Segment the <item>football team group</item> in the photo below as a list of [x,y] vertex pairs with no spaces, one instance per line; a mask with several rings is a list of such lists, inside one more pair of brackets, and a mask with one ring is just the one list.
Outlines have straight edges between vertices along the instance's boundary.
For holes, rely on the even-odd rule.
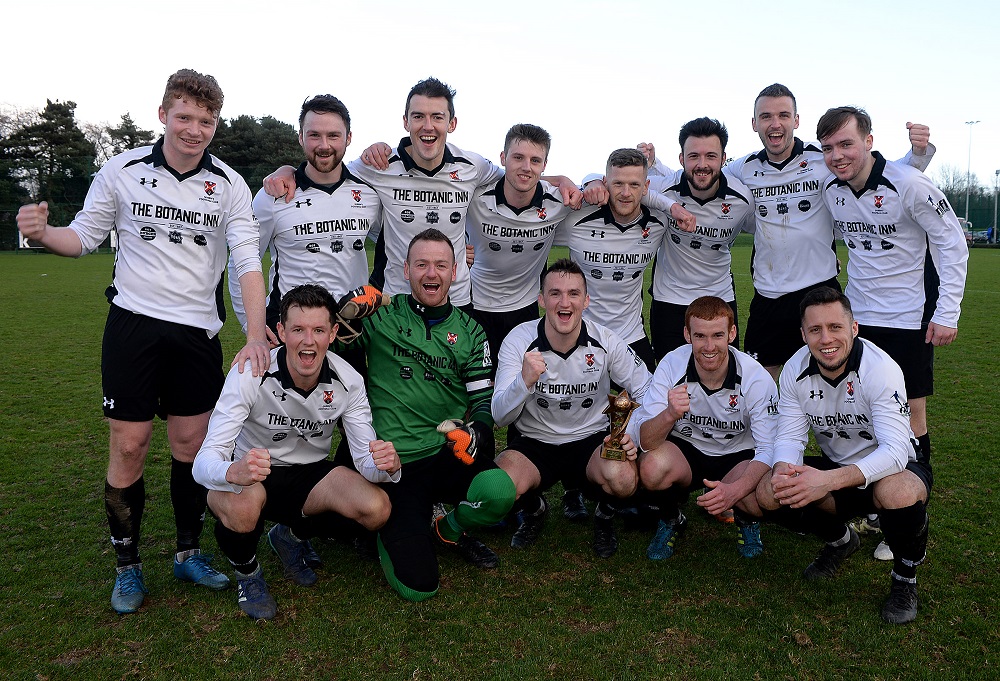
[[[854,106],[829,109],[818,121],[815,144],[799,140],[796,98],[780,83],[763,88],[753,104],[752,124],[764,148],[726,164],[728,132],[719,121],[705,116],[681,126],[677,171],[667,168],[649,142],[611,152],[604,171],[577,183],[545,172],[551,138],[540,126],[518,123],[507,132],[499,165],[447,142],[457,125],[452,88],[433,77],[419,82],[407,94],[399,145],[373,144],[354,162],[343,163],[352,132],[348,109],[331,94],[307,98],[298,117],[302,165],[275,170],[255,197],[237,172],[209,153],[224,98],[214,77],[183,69],[169,77],[158,114],[165,131],[157,143],[114,156],[96,175],[83,209],[68,227],[49,227],[46,203],[23,206],[16,219],[21,233],[56,254],[77,257],[96,249],[114,229],[118,239],[102,353],[103,409],[111,428],[105,506],[118,569],[110,604],[119,613],[136,612],[147,594],[139,548],[145,499],[144,470],[156,415],[166,421],[171,457],[170,491],[176,526],[175,578],[220,591],[231,585],[199,545],[207,508],[213,514],[215,538],[236,576],[238,606],[252,618],[269,619],[278,611],[256,555],[264,530],[288,580],[313,586],[322,560],[311,539],[343,539],[379,561],[390,587],[413,602],[439,591],[438,549],[452,550],[480,569],[497,568],[499,556],[468,532],[508,520],[514,528],[510,546],[524,550],[541,538],[549,506],[544,492],[561,483],[564,516],[593,523],[593,552],[606,559],[617,551],[616,521],[639,517],[649,522],[648,560],[665,561],[681,546],[690,496],[706,512],[732,524],[737,555],[750,560],[762,554],[761,526],[773,523],[823,540],[822,548],[803,573],[805,580],[833,579],[865,533],[882,533],[876,557],[892,562],[889,593],[880,613],[887,622],[906,623],[917,616],[916,568],[925,559],[932,474],[925,399],[933,392],[933,348],[955,340],[968,258],[963,232],[944,195],[922,174],[934,152],[926,125],[907,124],[912,150],[897,163],[874,151],[870,116]],[[742,231],[753,234],[753,297],[741,340],[729,248]],[[247,339],[226,375],[219,333],[226,315],[221,288],[227,266],[232,304]],[[846,292],[838,282],[837,237],[848,247]],[[643,319],[643,282],[651,265],[650,314]],[[506,427],[506,446],[497,454],[494,430]],[[569,258],[549,258],[552,245],[567,246]],[[804,457],[811,431],[821,454]],[[374,266],[369,268],[365,242],[374,241]],[[627,410],[608,402],[620,390]],[[268,282],[260,263],[270,253]]]

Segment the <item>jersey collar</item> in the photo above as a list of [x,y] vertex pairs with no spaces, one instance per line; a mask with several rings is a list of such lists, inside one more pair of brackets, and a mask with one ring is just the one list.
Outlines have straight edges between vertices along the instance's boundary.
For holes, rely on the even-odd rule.
[[357,178],[350,173],[346,164],[341,164],[342,171],[340,180],[336,183],[332,185],[317,184],[310,179],[305,171],[307,161],[303,161],[295,172],[295,180],[297,188],[305,190],[305,189],[314,188],[331,195],[348,179],[350,179],[356,182],[361,182]]
[[715,194],[704,200],[697,198],[691,193],[690,182],[682,177],[681,181],[670,189],[676,189],[680,196],[686,197],[703,206],[717,199],[724,200],[729,192],[729,188],[725,173],[720,173],[719,186]]
[[842,187],[848,187],[856,197],[859,197],[869,190],[874,191],[878,189],[880,185],[893,187],[884,177],[884,172],[886,165],[886,160],[877,150],[871,153],[875,160],[874,164],[865,184],[860,192],[854,192],[848,181],[841,181],[835,177],[830,184]]
[[412,172],[416,171],[428,176],[435,176],[446,165],[450,163],[455,163],[457,159],[452,153],[449,145],[446,144],[443,157],[441,164],[432,170],[428,171],[418,166],[406,150],[408,147],[412,146],[412,141],[408,136],[401,139],[397,149],[398,155],[390,159],[390,163],[397,159],[402,162],[405,170]]
[[613,225],[619,229],[623,233],[635,226],[644,227],[650,222],[660,224],[659,220],[651,215],[650,209],[644,205],[640,206],[640,214],[635,220],[628,224],[622,225],[615,220],[610,204],[604,204],[594,216],[602,216],[606,225]]
[[[281,384],[282,388],[287,391],[294,391],[304,397],[308,397],[315,389],[304,391],[296,386],[287,368],[286,347],[284,346],[279,348],[276,358],[277,372],[269,372],[263,377],[272,376],[277,378]],[[335,374],[329,363],[328,358],[324,356],[323,363],[318,379],[317,386],[321,384],[329,384],[334,380]]]
[[600,343],[590,335],[585,321],[581,319],[580,333],[574,346],[568,351],[564,353],[554,350],[550,344],[545,333],[545,320],[543,316],[538,322],[537,331],[537,339],[533,347],[535,347],[541,352],[550,351],[564,359],[571,355],[578,347],[585,347],[589,345],[600,345]]
[[762,163],[766,163],[779,170],[781,170],[805,151],[805,145],[799,138],[795,137],[794,140],[792,152],[788,159],[780,163],[775,164],[769,160],[766,149],[763,149],[755,155],[755,158]]
[[850,354],[844,367],[845,369],[836,379],[830,380],[821,373],[819,366],[815,358],[810,354],[810,358],[806,369],[800,374],[796,380],[801,380],[807,377],[817,375],[829,384],[835,387],[841,383],[849,374],[858,372],[860,365],[863,352],[863,343],[861,337],[855,337],[853,346]]
[[154,144],[151,153],[153,167],[165,167],[178,181],[182,181],[196,175],[203,170],[225,177],[228,177],[213,162],[211,155],[207,151],[202,153],[202,157],[197,166],[187,173],[179,173],[167,164],[163,151],[164,137],[161,136]]
[[[728,349],[728,367],[727,374],[722,385],[718,390],[735,390],[737,383],[742,382],[737,370],[737,365],[736,358],[731,348]],[[701,384],[701,380],[697,370],[693,351],[688,362],[685,380],[690,383],[697,383]],[[708,395],[718,391],[716,390],[709,391],[702,383],[703,388]]]
[[433,325],[445,319],[451,312],[453,307],[450,300],[441,306],[435,307],[428,307],[421,304],[414,298],[412,294],[406,294],[407,301],[412,311],[422,318],[426,323]]
[[494,186],[490,193],[494,194],[497,206],[501,205],[505,205],[509,210],[518,215],[529,209],[537,209],[542,208],[544,193],[541,182],[537,183],[535,192],[530,203],[522,208],[516,208],[512,206],[507,202],[504,190],[505,177],[501,177]]

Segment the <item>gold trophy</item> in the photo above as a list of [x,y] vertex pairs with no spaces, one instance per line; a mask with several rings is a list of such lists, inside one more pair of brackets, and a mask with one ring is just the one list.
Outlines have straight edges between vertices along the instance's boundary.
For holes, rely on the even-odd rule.
[[610,415],[610,438],[607,443],[602,446],[601,457],[608,460],[621,461],[626,460],[626,454],[622,446],[622,439],[631,416],[635,409],[640,405],[631,399],[626,390],[623,389],[618,395],[608,394],[609,405],[602,413]]

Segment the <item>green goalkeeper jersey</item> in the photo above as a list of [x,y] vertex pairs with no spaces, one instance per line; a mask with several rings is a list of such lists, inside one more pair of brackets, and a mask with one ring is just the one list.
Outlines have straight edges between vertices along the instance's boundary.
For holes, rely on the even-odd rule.
[[358,340],[364,347],[367,355],[369,379],[368,394],[372,409],[374,427],[379,438],[393,443],[403,464],[436,454],[445,442],[444,436],[435,430],[444,419],[476,420],[492,427],[493,421],[490,409],[493,387],[490,377],[491,360],[486,334],[474,319],[449,303],[437,308],[427,308],[417,303],[410,294],[398,294],[392,297],[392,305],[378,310],[375,315],[364,320],[362,334]]

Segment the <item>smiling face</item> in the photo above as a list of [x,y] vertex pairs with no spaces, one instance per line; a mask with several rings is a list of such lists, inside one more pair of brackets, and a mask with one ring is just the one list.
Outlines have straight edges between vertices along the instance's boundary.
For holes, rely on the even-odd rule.
[[404,265],[404,278],[410,282],[412,295],[417,302],[427,307],[439,307],[447,302],[449,289],[456,276],[456,265],[453,248],[450,242],[433,241],[422,239],[413,243]]
[[579,336],[583,310],[590,304],[583,275],[574,273],[555,271],[547,274],[543,283],[543,289],[538,299],[539,306],[545,310],[545,322],[546,334],[551,345],[558,350],[563,350],[566,345],[574,344]]
[[317,385],[325,356],[337,330],[337,324],[331,324],[330,311],[324,307],[316,307],[304,308],[294,305],[288,309],[286,322],[277,324],[278,337],[285,344],[287,368],[295,386],[303,390],[310,390]]
[[605,183],[610,194],[609,203],[614,219],[621,224],[628,224],[637,218],[641,211],[641,198],[646,194],[649,183],[646,171],[642,166],[633,166],[615,167],[608,167]]
[[159,106],[159,121],[165,125],[163,151],[167,164],[179,173],[189,172],[198,166],[206,149],[213,138],[218,124],[218,116],[205,107],[198,105],[186,97],[171,99],[169,109]]
[[404,128],[409,134],[412,145],[409,150],[414,162],[420,167],[426,170],[434,170],[442,163],[448,134],[454,131],[457,125],[457,117],[451,116],[449,112],[448,100],[443,97],[428,97],[421,95],[414,95],[410,99],[404,119]]
[[[706,137],[688,137],[679,158],[684,173],[684,177],[694,193],[710,195],[715,193],[718,189],[719,181],[725,156],[720,139],[715,135]],[[697,198],[705,198],[704,195]]]
[[770,97],[764,96],[757,99],[752,123],[753,130],[757,132],[763,144],[769,159],[774,162],[782,162],[790,158],[794,142],[794,131],[799,125],[799,117],[795,109],[795,103],[791,97]]
[[858,333],[858,324],[839,302],[807,306],[802,319],[802,331],[803,339],[808,346],[819,367],[821,374],[827,378],[834,379],[842,374]]
[[299,142],[303,149],[308,164],[306,170],[308,176],[315,182],[322,184],[331,184],[339,180],[340,166],[347,148],[351,141],[351,136],[342,117],[334,113],[308,111],[304,116],[299,135]]
[[684,330],[684,339],[692,345],[692,354],[700,374],[704,372],[703,378],[719,374],[728,370],[729,350],[729,344],[736,338],[736,328],[724,315],[710,320],[706,320],[691,315]]
[[541,145],[523,139],[519,139],[512,142],[509,148],[501,153],[500,160],[505,169],[505,193],[509,193],[525,195],[533,195],[546,165],[547,150]]
[[871,134],[862,135],[858,128],[857,120],[852,116],[845,125],[820,141],[827,167],[840,181],[847,182],[857,192],[861,190],[867,182],[875,159],[871,153],[873,138]]

